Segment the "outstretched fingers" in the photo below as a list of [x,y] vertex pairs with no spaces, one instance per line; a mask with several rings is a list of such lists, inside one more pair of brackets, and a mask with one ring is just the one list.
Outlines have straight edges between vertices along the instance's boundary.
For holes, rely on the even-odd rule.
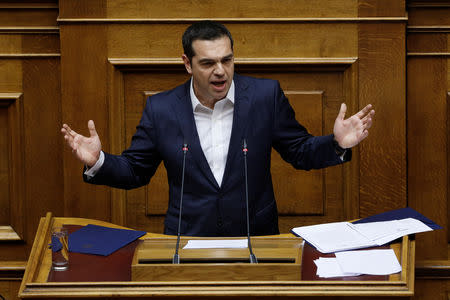
[[340,109],[339,114],[338,112],[338,116],[337,118],[341,120],[344,120],[347,109],[347,107],[345,103],[342,103]]
[[93,120],[89,120],[88,123],[88,127],[91,138],[92,137],[98,136],[97,132],[95,128],[95,125]]
[[367,115],[373,112],[374,113],[373,109],[371,112],[372,106],[373,105],[369,104],[366,106],[355,115],[361,119],[365,117]]

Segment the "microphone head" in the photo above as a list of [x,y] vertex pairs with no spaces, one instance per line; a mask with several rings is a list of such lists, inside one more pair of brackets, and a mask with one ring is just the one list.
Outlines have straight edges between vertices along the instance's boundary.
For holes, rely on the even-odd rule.
[[243,151],[248,151],[247,147],[247,143],[245,137],[242,141],[242,145]]
[[188,145],[185,141],[183,144],[182,151],[183,151],[187,152],[188,150]]

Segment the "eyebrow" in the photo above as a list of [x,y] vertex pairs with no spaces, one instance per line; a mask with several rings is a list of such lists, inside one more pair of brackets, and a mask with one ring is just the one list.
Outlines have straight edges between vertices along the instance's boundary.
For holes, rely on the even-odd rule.
[[[208,63],[215,62],[215,60],[214,59],[204,58],[205,59],[200,59],[199,61],[200,65],[202,63]],[[221,58],[220,57],[220,61],[231,59],[234,55],[233,53],[230,54]]]

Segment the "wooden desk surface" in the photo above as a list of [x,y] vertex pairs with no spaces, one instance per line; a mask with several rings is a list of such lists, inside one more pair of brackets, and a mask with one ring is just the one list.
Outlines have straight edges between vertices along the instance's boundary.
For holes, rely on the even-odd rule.
[[[294,281],[201,281],[185,281],[131,282],[131,261],[135,248],[139,241],[134,242],[106,257],[74,253],[70,253],[70,270],[62,272],[51,271],[51,251],[48,247],[51,228],[61,226],[68,226],[71,231],[88,224],[93,224],[117,228],[124,228],[110,223],[88,219],[72,218],[56,218],[48,214],[45,218],[41,219],[25,273],[19,293],[20,298],[58,299],[65,298],[90,298],[107,297],[130,298],[149,296],[173,297],[226,296],[232,297],[279,296],[326,296],[335,297],[358,296],[365,297],[370,296],[395,297],[396,300],[400,296],[408,297],[413,295],[414,287],[414,241],[404,237],[401,242],[391,245],[395,252],[402,266],[402,272],[389,276],[363,276],[322,280],[315,275],[315,264],[311,261],[319,256],[330,256],[321,254],[311,247],[305,246],[303,253],[302,280]],[[174,238],[158,234],[149,233],[140,239],[146,239],[154,237],[163,238]],[[283,234],[278,237],[290,236],[290,234]]]

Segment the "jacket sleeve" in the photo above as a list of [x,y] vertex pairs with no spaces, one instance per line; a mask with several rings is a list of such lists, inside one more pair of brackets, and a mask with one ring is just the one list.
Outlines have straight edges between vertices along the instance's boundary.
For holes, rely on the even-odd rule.
[[316,136],[311,136],[305,127],[298,123],[295,117],[295,113],[288,100],[285,96],[278,82],[277,83],[274,92],[274,117],[273,140],[273,146],[280,154],[283,159],[297,169],[305,169],[303,170],[318,169],[339,164],[351,159],[351,149],[347,150],[343,161],[336,153],[333,142],[334,135]]
[[152,176],[153,176],[162,160],[157,150],[156,143],[157,137],[152,115],[151,102],[149,97],[139,124],[131,142],[131,146],[120,155],[113,155],[105,152],[105,159],[104,163],[95,176],[91,177],[83,175],[85,181],[94,184],[107,185],[113,187],[125,189],[130,189],[139,187],[148,184]]

